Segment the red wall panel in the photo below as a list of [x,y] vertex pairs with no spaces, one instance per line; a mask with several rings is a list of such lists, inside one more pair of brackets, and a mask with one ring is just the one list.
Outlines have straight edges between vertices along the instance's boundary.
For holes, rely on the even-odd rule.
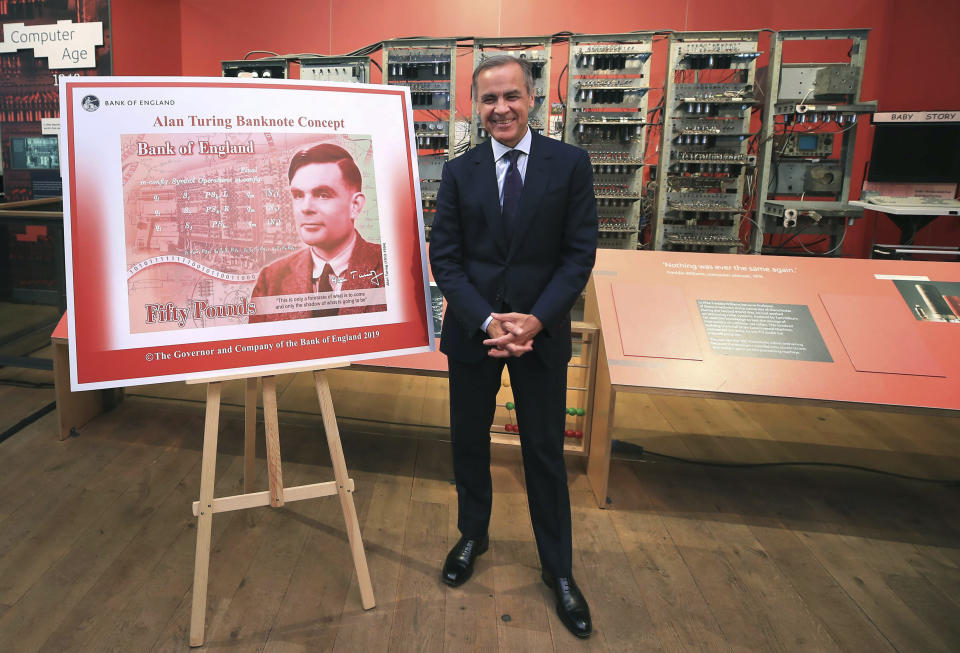
[[680,29],[684,16],[684,3],[656,2],[645,0],[552,0],[515,1],[505,0],[502,4],[501,30],[503,36],[516,36],[528,34],[550,34],[565,30],[582,33],[626,32],[638,30],[651,31],[666,29]]
[[[283,2],[269,2],[262,0],[180,0],[182,59],[182,75],[219,76],[221,72],[220,62],[224,60],[240,60],[250,50],[269,50],[280,54],[309,52],[323,54],[330,54],[331,17],[331,0],[287,0]],[[371,12],[374,5],[364,4]]]
[[497,1],[481,3],[452,0],[427,0],[374,3],[343,0],[332,0],[333,4],[331,15],[331,45],[335,53],[349,52],[371,43],[397,38],[417,36],[432,37],[496,36],[498,28],[499,5]]
[[[289,0],[283,3],[258,0],[157,0],[151,2],[112,0],[116,74],[147,74],[219,75],[221,60],[242,58],[249,50],[261,49],[284,53],[345,53],[377,41],[405,36],[478,37],[546,35],[565,30],[586,33],[623,31],[864,28],[871,28],[862,96],[866,100],[878,100],[881,111],[916,109],[960,109],[960,84],[956,84],[960,58],[953,34],[960,23],[960,3],[937,0],[808,0],[802,4],[761,0],[685,0],[681,2],[652,2],[648,0],[498,0],[480,3],[457,0],[396,0],[390,3],[364,3],[348,0]],[[884,217],[870,211],[849,232],[843,251],[848,256],[867,256],[872,241],[892,242],[895,230]],[[941,219],[919,233],[917,243],[960,243],[960,221]],[[469,88],[470,54],[464,49],[458,59],[458,116],[470,114]],[[869,154],[872,130],[866,125],[858,131],[855,189]],[[666,51],[661,42],[655,44],[652,84],[661,84]],[[566,46],[555,47],[551,101],[556,101],[556,82],[566,56]]]
[[112,34],[114,75],[144,75],[175,76],[182,75],[180,5],[180,0],[155,0],[151,2],[143,2],[135,0],[112,0],[110,4],[111,19],[119,28],[114,27]]

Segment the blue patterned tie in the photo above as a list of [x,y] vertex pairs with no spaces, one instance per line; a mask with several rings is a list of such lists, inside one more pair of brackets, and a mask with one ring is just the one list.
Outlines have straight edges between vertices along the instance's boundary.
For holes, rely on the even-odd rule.
[[512,232],[513,224],[516,219],[519,207],[523,181],[517,165],[518,159],[521,153],[519,150],[511,150],[505,154],[509,161],[509,165],[504,182],[502,213],[504,232],[509,242]]

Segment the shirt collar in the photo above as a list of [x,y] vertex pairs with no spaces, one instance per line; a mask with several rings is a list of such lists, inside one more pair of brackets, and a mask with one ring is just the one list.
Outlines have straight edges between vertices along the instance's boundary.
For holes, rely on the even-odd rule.
[[511,148],[501,143],[495,139],[491,138],[492,147],[495,161],[499,161],[505,154],[513,149],[517,150],[529,156],[532,140],[532,130],[528,125],[526,132],[520,141],[515,147]]
[[343,275],[347,268],[356,243],[357,233],[354,229],[350,237],[351,240],[348,246],[331,260],[327,261],[318,255],[313,247],[310,247],[311,256],[313,261],[313,270],[312,277],[315,279],[319,278],[326,264],[329,263],[334,272],[339,276]]

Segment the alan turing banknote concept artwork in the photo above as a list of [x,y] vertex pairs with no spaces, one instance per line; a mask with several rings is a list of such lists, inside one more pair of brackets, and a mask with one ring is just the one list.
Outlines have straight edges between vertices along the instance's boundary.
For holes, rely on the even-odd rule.
[[71,387],[76,390],[287,370],[431,350],[434,346],[415,141],[408,88],[293,80],[109,77],[61,79],[62,130],[59,155],[64,167],[64,201]]
[[[295,212],[288,172],[294,155],[324,142],[345,149],[360,171],[364,206],[353,222],[357,233],[366,243],[379,244],[380,238],[371,139],[364,135],[327,136],[259,132],[230,134],[142,134],[121,136],[124,216],[130,331],[136,333],[241,324],[269,314],[297,317],[313,316],[320,311],[385,305],[383,265],[347,270],[339,291],[316,292],[290,284],[292,292],[270,297],[251,298],[259,272],[273,262],[306,249]],[[167,149],[197,152],[192,156],[165,156]]]

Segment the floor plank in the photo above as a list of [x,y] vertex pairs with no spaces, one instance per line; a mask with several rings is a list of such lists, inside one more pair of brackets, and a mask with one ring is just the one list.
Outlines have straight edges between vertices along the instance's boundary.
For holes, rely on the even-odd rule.
[[[448,505],[411,501],[404,533],[402,565],[398,582],[397,601],[390,630],[388,651],[444,651],[445,595],[444,587],[438,577],[437,563],[446,553],[446,539],[448,520]],[[410,632],[420,633],[416,639],[408,637]]]
[[[139,428],[139,436],[131,446],[123,448],[104,465],[66,491],[46,485],[39,486],[44,490],[53,493],[53,507],[41,524],[26,536],[22,536],[7,550],[0,549],[0,602],[16,602],[41,575],[69,551],[80,534],[105,513],[117,515],[116,499],[132,488],[149,492],[149,486],[142,485],[144,468],[164,453],[176,448],[189,431],[181,431],[172,438],[163,428]],[[108,425],[114,431],[132,429],[135,409],[131,407],[122,418]],[[166,450],[162,444],[166,440]]]
[[755,650],[795,650],[797,646],[831,646],[827,638],[820,637],[817,642],[810,642],[807,637],[820,634],[817,628],[809,629],[813,623],[791,586],[782,583],[782,575],[770,564],[766,553],[749,531],[722,502],[723,495],[699,474],[677,471],[646,475],[652,487],[648,493],[682,555],[731,646]]
[[[494,592],[493,554],[489,551],[477,558],[472,579],[458,588],[444,587],[445,602],[444,619],[444,649],[454,651],[492,651],[498,649],[498,630],[497,625],[499,618]],[[446,541],[438,557],[432,561],[434,574],[437,579],[446,555],[461,535],[457,527],[457,494],[453,483],[452,456],[449,443],[436,443],[420,442],[414,496],[422,499],[429,497],[438,502],[443,501],[447,507]],[[510,467],[516,463],[511,456]]]
[[[43,643],[42,650],[55,651],[80,650],[134,598],[139,588],[148,581],[156,564],[191,522],[191,516],[184,508],[195,496],[189,482],[189,476],[199,471],[199,462],[186,452],[179,451],[166,462],[158,460],[158,467],[143,479],[153,487],[138,487],[132,504],[119,514],[124,518],[120,521],[108,518],[95,525],[98,532],[77,541],[70,553],[51,571],[58,575],[49,581],[41,579],[41,586],[57,588],[55,594],[39,594],[36,600],[54,602],[59,608],[56,614],[46,619],[45,628],[60,624]],[[110,553],[122,544],[122,548],[111,560]],[[29,594],[18,605],[29,605]],[[103,542],[105,537],[110,537],[111,541]],[[121,502],[130,500],[121,496]],[[71,596],[76,598],[71,606]]]
[[763,479],[766,492],[758,493],[754,484],[728,474],[727,488],[733,500],[739,505],[752,533],[775,565],[802,599],[805,608],[814,615],[843,650],[892,651],[892,647],[868,617],[822,564],[789,522],[785,524],[782,516],[794,513],[798,494],[804,491],[802,487],[780,485]]
[[[499,632],[499,651],[520,651],[532,653],[555,651],[558,647],[554,645],[550,633],[537,630],[529,630],[518,627],[500,627]],[[501,620],[501,623],[510,624]]]
[[[693,507],[698,505],[698,497],[711,496],[711,500],[704,505],[710,512],[701,525],[729,548],[719,551],[743,588],[745,598],[752,597],[756,622],[771,648],[786,650],[814,647],[820,650],[838,650],[837,642],[821,627],[821,622],[809,612],[802,598],[770,560],[770,555],[743,521],[743,516],[737,513],[737,503],[728,500],[726,475],[719,473],[691,473],[685,476],[691,482],[672,484],[669,489],[673,497]],[[728,436],[740,435],[742,426],[736,424],[740,416],[708,412],[709,404],[699,402],[683,411],[690,402],[684,398],[665,398],[661,408],[670,423],[680,431],[688,430],[695,421],[697,429],[710,433],[720,432]],[[745,437],[703,438],[684,441],[693,459],[718,457],[737,460],[750,457],[750,444],[754,437],[764,436],[758,424],[751,420]]]
[[[159,513],[147,530],[131,543],[131,555],[140,555],[148,544],[136,541],[149,537],[153,529],[165,527],[172,531],[172,540],[160,553],[152,567],[147,555],[144,566],[149,574],[141,583],[128,583],[119,594],[120,606],[116,611],[101,615],[83,646],[77,650],[96,651],[148,651],[157,640],[162,630],[170,624],[178,609],[190,596],[195,556],[196,521],[188,507],[199,495],[199,468],[194,468],[177,491],[175,499],[179,506],[175,520],[167,520]],[[220,456],[218,460],[215,496],[234,494],[241,485],[242,459],[235,456]],[[227,512],[213,519],[212,542],[216,545],[229,524],[240,516]],[[56,647],[62,641],[52,637],[43,648],[52,652],[65,649]],[[186,646],[189,624],[180,623],[183,639],[179,640],[180,647]],[[95,609],[100,592],[92,591],[89,598]],[[188,452],[199,464],[200,458],[195,452]]]
[[[309,533],[274,621],[264,650],[274,652],[302,652],[329,651],[333,649],[337,635],[337,627],[347,600],[347,593],[354,575],[354,566],[345,529],[343,515],[339,499],[331,497],[291,505],[291,517],[299,519],[309,526]],[[376,475],[356,468],[348,468],[357,488],[354,498],[359,520],[364,524]],[[319,479],[333,479],[332,468],[325,466],[313,472]]]
[[0,404],[6,408],[0,413],[0,434],[6,431],[55,400],[54,389],[40,389],[0,384]]
[[912,575],[888,574],[886,578],[886,584],[928,627],[934,633],[938,634],[948,650],[955,650],[955,644],[960,641],[960,606],[956,601],[956,594],[952,597],[943,593],[923,576]]
[[348,591],[333,651],[386,650],[389,644],[389,635],[397,600],[397,593],[401,567],[404,531],[409,513],[416,446],[403,447],[401,442],[390,440],[384,444],[389,445],[389,465],[382,468],[373,488],[362,531],[377,607],[366,611],[362,609],[355,574]]
[[493,505],[490,528],[490,556],[493,566],[493,582],[496,612],[500,619],[497,623],[501,647],[513,641],[511,634],[503,632],[517,629],[528,633],[542,633],[545,642],[550,640],[549,620],[552,616],[552,606],[548,607],[547,594],[540,579],[540,564],[528,514],[526,497],[517,491],[496,496]]
[[[791,528],[781,521],[780,516],[791,512],[796,502],[796,494],[805,490],[801,487],[785,487],[769,480],[780,478],[760,467],[758,471],[716,470],[707,472],[723,495],[738,508],[741,520],[748,524],[752,535],[795,592],[805,610],[812,614],[815,629],[822,624],[829,634],[830,641],[824,645],[832,647],[835,643],[845,650],[853,650],[866,644],[873,651],[889,650],[890,646],[828,572],[820,564]],[[749,412],[730,402],[711,401],[722,431],[735,437],[722,439],[718,444],[720,457],[727,460],[745,460],[758,462],[773,457],[780,460],[791,460],[793,453],[750,417]],[[695,448],[698,443],[688,443],[697,456],[710,455]],[[670,416],[672,420],[683,419],[684,413]],[[733,447],[738,435],[744,436],[739,442],[741,446]],[[758,492],[757,487],[761,482],[766,491]],[[759,482],[753,484],[751,477]]]
[[[238,623],[241,610],[231,611],[235,598],[240,606],[249,605],[248,593],[257,589],[260,578],[247,580],[256,557],[265,543],[271,541],[276,530],[281,529],[283,518],[280,512],[285,509],[273,509],[265,507],[217,515],[213,520],[215,538],[211,536],[211,550],[207,598],[205,639],[208,649],[224,648],[239,637]],[[153,643],[152,650],[163,651],[180,650],[189,637],[192,593],[187,592],[182,599]],[[304,446],[303,435],[281,429],[281,457],[284,461],[284,485],[295,485],[304,468],[292,464]],[[263,612],[276,610],[276,603],[263,610],[257,605],[255,620],[264,630],[270,621],[264,621]],[[224,443],[226,449],[235,449],[236,443],[228,437]],[[266,483],[264,476],[258,476],[257,487],[264,487]],[[193,567],[192,562],[187,571],[188,577],[192,582]],[[260,463],[258,474],[265,474],[264,465]],[[240,592],[248,583],[252,589]],[[223,522],[222,531],[218,531],[218,522]],[[223,455],[223,450],[218,446],[218,455]],[[244,640],[243,645],[249,646],[249,641]]]
[[803,501],[810,523],[828,525],[817,530],[810,528],[801,530],[801,537],[820,562],[867,615],[894,647],[900,650],[916,650],[933,651],[948,650],[938,633],[933,632],[886,583],[883,556],[878,557],[871,547],[864,547],[867,538],[829,531],[829,524],[843,522],[845,515],[836,511],[826,500],[805,497]]
[[[263,529],[263,536],[258,538],[260,546],[249,559],[249,566],[223,610],[215,614],[208,625],[205,649],[213,651],[248,647],[252,650],[260,650],[267,641],[307,538],[309,529],[304,521],[295,517],[297,506],[269,509],[259,526]],[[284,481],[287,486],[303,484],[305,471],[287,463],[284,467]]]
[[637,465],[614,463],[612,480],[629,492],[617,502],[626,508],[609,511],[617,533],[617,538],[627,558],[627,565],[640,589],[643,602],[651,617],[656,635],[666,651],[706,650],[721,651],[729,649],[729,645],[717,620],[705,599],[680,550],[675,544],[661,517],[654,509],[648,497],[640,488]]
[[[117,457],[118,464],[106,467],[104,476],[97,476],[79,497],[79,505],[71,506],[77,517],[68,520],[63,510],[57,522],[63,529],[55,534],[42,531],[22,544],[11,551],[4,560],[17,567],[6,572],[3,589],[16,599],[13,607],[0,622],[0,631],[28,651],[39,647],[66,617],[74,614],[74,608],[104,572],[118,570],[117,559],[143,525],[144,521],[165,503],[177,484],[196,463],[184,457],[181,445],[182,435],[157,446],[155,442],[159,426],[145,428],[146,436]],[[61,609],[48,613],[43,610],[54,603]]]
[[[104,466],[130,444],[130,438],[100,438],[87,435],[58,442],[56,435],[57,422],[55,413],[51,413],[29,426],[12,438],[0,444],[0,517],[0,557],[7,551],[11,542],[24,537],[19,527],[34,525],[42,521],[35,515],[47,515],[69,495],[79,490],[78,480],[85,479],[94,471]],[[37,487],[36,492],[24,492],[23,487]],[[19,511],[15,520],[6,520]]]
[[[663,648],[640,588],[632,574],[625,574],[624,570],[629,568],[629,561],[619,540],[610,511],[601,511],[591,506],[577,506],[572,509],[574,542],[574,576],[590,607],[594,630],[593,643],[614,650],[658,651]],[[575,639],[564,627],[555,613],[555,601],[550,590],[541,584],[541,591],[547,594],[548,608],[552,608],[550,622],[556,644],[574,645]],[[629,605],[632,619],[626,620],[612,617],[621,613]]]

